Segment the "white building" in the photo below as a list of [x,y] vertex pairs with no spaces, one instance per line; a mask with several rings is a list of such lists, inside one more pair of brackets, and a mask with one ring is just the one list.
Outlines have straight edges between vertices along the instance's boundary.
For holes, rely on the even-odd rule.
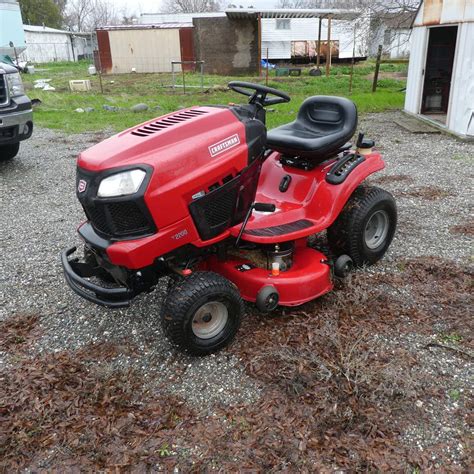
[[309,10],[273,9],[268,10],[248,9],[229,9],[224,12],[208,13],[173,14],[164,14],[144,13],[140,15],[139,24],[158,24],[179,22],[192,24],[193,18],[223,17],[228,16],[231,20],[253,15],[261,17],[261,55],[264,60],[268,54],[270,60],[289,60],[296,56],[304,56],[312,58],[316,55],[316,44],[318,39],[319,17],[323,18],[321,31],[322,57],[327,47],[327,18],[332,15],[331,30],[331,40],[333,59],[338,58],[345,59],[352,58],[354,47],[354,26],[358,27],[359,31],[365,33],[356,37],[355,57],[365,57],[367,53],[368,20],[361,17],[360,13],[348,10],[313,9]]
[[377,15],[372,15],[370,27],[371,31],[369,49],[369,56],[376,56],[379,44],[383,46],[383,54],[393,59],[397,59],[408,58],[410,54],[412,25],[414,18],[414,13],[410,12],[404,12],[394,13],[390,12]]
[[[319,23],[319,18],[262,18],[262,58],[266,57],[268,48],[268,60],[288,60],[294,57],[316,57]],[[352,58],[354,49],[354,27],[356,23],[354,20],[333,19],[331,23],[331,41],[333,58],[346,59]],[[359,34],[356,38],[355,49],[355,57],[367,57],[367,44],[366,37]],[[327,48],[327,19],[321,25],[322,57]],[[358,22],[359,31],[366,31],[367,26],[363,26],[362,21]]]
[[405,111],[429,121],[436,125],[465,138],[474,138],[474,0],[469,0],[425,0],[421,5],[414,21],[405,102]]
[[36,63],[43,63],[61,61],[76,61],[85,57],[91,57],[92,53],[90,34],[78,33],[41,26],[23,25],[26,43],[26,49],[20,56],[20,60]]

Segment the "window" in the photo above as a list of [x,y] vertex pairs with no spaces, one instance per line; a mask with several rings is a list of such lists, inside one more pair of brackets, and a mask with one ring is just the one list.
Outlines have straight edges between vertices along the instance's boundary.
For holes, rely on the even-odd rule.
[[279,30],[290,30],[291,26],[290,25],[290,19],[276,19],[276,29]]

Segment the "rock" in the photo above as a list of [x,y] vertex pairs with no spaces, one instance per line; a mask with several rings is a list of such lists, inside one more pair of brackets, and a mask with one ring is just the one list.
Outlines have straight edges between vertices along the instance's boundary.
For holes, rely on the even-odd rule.
[[153,108],[153,110],[162,110],[162,107],[159,105],[155,105]]
[[76,111],[75,112],[79,113],[83,113],[86,111],[82,108],[78,108],[74,110]]
[[102,107],[104,110],[114,112],[118,111],[118,107],[114,106],[109,106],[111,105],[104,104]]
[[314,76],[317,77],[322,75],[322,71],[318,68],[312,68],[311,70],[310,68],[309,74],[310,76]]
[[84,112],[88,113],[96,111],[95,110],[95,109],[91,107],[86,107],[85,109],[84,107]]
[[131,107],[130,110],[137,113],[140,112],[146,111],[149,109],[148,105],[143,103],[139,103]]

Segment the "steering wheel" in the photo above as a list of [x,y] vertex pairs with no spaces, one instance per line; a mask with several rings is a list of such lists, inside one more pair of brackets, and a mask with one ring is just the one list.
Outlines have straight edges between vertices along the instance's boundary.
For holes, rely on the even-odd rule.
[[[291,99],[289,95],[279,90],[258,84],[238,81],[232,81],[227,85],[230,89],[240,94],[250,97],[249,102],[251,104],[259,103],[262,106],[266,106],[289,102]],[[266,98],[269,94],[276,97],[272,98]]]

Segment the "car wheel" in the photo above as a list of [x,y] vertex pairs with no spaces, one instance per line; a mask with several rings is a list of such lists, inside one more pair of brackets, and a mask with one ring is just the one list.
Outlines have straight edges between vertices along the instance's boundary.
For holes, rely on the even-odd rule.
[[20,146],[20,145],[19,141],[18,143],[6,145],[1,145],[0,148],[0,161],[6,161],[12,159],[18,154]]

